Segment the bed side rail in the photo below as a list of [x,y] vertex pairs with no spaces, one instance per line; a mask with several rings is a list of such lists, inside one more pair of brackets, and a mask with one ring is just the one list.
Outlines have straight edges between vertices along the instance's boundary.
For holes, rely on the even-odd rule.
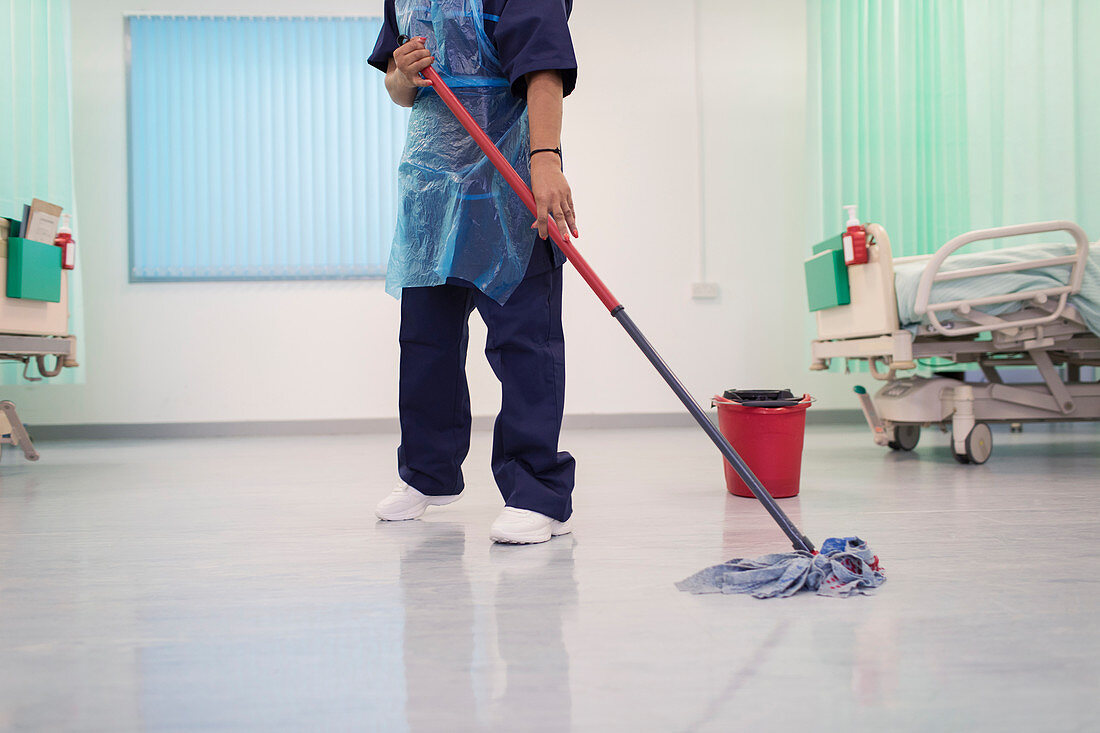
[[[941,335],[953,337],[998,330],[1002,327],[1014,329],[1053,322],[1062,317],[1069,295],[1080,292],[1089,253],[1089,241],[1081,227],[1071,221],[1058,220],[972,231],[954,238],[932,255],[924,269],[916,294],[915,311],[918,315],[927,315],[932,326]],[[961,248],[976,241],[996,239],[1059,231],[1068,232],[1076,242],[1076,253],[1071,256],[1039,259],[1028,262],[986,266],[946,272],[941,272],[940,268],[949,256]],[[933,285],[938,282],[1047,267],[1061,265],[1072,266],[1069,282],[1063,286],[933,304],[929,302]],[[1006,303],[1016,301],[1031,301],[1045,305],[1051,298],[1058,298],[1057,304],[1045,315],[1023,320],[1008,321],[991,316],[981,316],[982,322],[976,325],[946,328],[939,318],[939,312],[955,312],[965,318],[972,316],[976,306]]]

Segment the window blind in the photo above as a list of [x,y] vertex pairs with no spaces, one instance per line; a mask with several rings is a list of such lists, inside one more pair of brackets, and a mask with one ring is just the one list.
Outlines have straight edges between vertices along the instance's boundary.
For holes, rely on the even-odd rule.
[[382,22],[376,18],[228,17],[134,16],[128,16],[130,241],[131,280],[139,281],[207,279],[357,278],[383,276],[395,225],[397,167],[402,149],[408,113],[390,102],[381,75],[365,64]]

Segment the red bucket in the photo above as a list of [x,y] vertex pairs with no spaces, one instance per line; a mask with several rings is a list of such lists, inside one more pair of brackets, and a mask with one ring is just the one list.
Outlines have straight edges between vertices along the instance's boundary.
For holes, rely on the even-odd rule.
[[[805,395],[794,405],[779,407],[750,406],[719,396],[712,398],[712,404],[718,408],[719,429],[775,499],[797,496],[799,492],[801,465],[805,428],[806,412],[813,400],[810,396]],[[728,492],[737,496],[754,498],[753,494],[728,462],[723,461]]]

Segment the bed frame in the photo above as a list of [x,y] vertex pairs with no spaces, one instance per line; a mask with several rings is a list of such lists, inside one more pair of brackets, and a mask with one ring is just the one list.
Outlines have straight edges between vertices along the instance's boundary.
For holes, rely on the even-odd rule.
[[[993,449],[989,423],[1100,421],[1100,383],[1083,377],[1082,367],[1100,366],[1100,338],[1089,330],[1067,298],[1080,291],[1091,246],[1082,228],[1070,221],[1052,221],[974,231],[954,238],[932,255],[893,259],[886,229],[876,224],[866,226],[870,240],[868,264],[848,267],[851,304],[817,311],[818,338],[812,342],[812,370],[826,370],[833,359],[866,361],[873,377],[886,383],[873,398],[860,387],[856,390],[876,443],[897,450],[912,450],[918,442],[921,427],[936,425],[952,431],[952,452],[960,463],[985,463]],[[1067,231],[1077,245],[1072,257],[1043,257],[1027,262],[944,271],[941,266],[954,252],[973,242]],[[1056,266],[1069,268],[1067,285],[935,304],[929,302],[933,285],[938,282]],[[924,262],[914,310],[929,321],[915,330],[900,328],[894,284],[894,262]],[[898,376],[899,372],[915,370],[920,360],[936,357],[960,364],[977,364],[985,381],[961,379],[970,372],[947,376]],[[1021,366],[1037,367],[1042,382],[1007,384],[1000,369]],[[979,311],[979,306],[1019,301],[1023,308],[1000,317]]]

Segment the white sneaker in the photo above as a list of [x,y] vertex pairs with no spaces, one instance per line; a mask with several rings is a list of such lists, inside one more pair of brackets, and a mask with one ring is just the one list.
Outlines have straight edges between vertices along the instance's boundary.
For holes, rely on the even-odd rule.
[[532,544],[546,542],[554,536],[569,534],[572,530],[570,521],[561,522],[533,511],[510,507],[505,507],[491,528],[490,538],[496,543],[517,544]]
[[376,506],[376,516],[380,519],[386,521],[398,521],[416,519],[423,515],[428,506],[439,506],[446,505],[458,500],[461,495],[433,496],[423,494],[407,484],[402,484],[396,488]]

